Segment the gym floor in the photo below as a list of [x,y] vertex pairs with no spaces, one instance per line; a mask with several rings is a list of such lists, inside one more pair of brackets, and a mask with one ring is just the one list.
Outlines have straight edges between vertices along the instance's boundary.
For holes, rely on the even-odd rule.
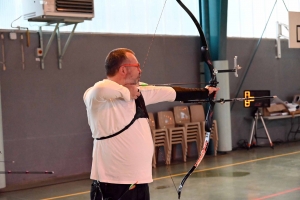
[[[300,142],[299,142],[280,143],[275,145],[274,150],[268,146],[254,147],[249,150],[241,148],[227,153],[214,156],[206,156],[195,171],[187,180],[184,185],[181,195],[181,200],[197,200],[202,199],[221,200],[261,200],[265,199],[274,200],[300,200]],[[81,180],[23,190],[0,193],[0,200],[52,200],[56,199],[63,200],[88,200],[91,180],[87,179]],[[193,157],[188,159],[186,163],[176,161],[167,167],[162,163],[158,163],[157,167],[153,169],[154,182],[149,185],[150,188],[151,200],[174,199],[178,199],[176,191],[183,177],[192,166],[197,158]],[[173,184],[173,180],[176,186],[176,190]]]

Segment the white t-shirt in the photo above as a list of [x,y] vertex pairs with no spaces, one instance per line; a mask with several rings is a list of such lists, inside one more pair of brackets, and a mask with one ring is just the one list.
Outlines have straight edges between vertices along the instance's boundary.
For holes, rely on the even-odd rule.
[[[136,182],[141,183],[149,183],[153,181],[152,176],[152,169],[153,143],[149,124],[147,118],[139,118],[126,130],[120,134],[114,137],[102,140],[94,140],[92,169],[90,178],[94,180],[98,180],[102,182],[124,184],[131,184]],[[92,133],[92,138],[98,138],[116,133],[128,125],[135,115],[136,111],[135,101],[130,99],[130,93],[127,88],[113,81],[106,79],[100,81],[86,91],[83,97],[87,112],[88,120]],[[152,104],[165,101],[174,101],[176,97],[176,93],[173,88],[169,87],[141,86],[140,89],[145,101],[146,105]]]

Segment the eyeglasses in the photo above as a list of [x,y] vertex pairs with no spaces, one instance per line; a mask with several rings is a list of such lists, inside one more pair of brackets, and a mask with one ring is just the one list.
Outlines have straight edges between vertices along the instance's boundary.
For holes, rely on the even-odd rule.
[[119,67],[123,67],[121,66],[125,67],[138,67],[136,68],[140,69],[140,64],[138,63],[136,64],[124,64]]

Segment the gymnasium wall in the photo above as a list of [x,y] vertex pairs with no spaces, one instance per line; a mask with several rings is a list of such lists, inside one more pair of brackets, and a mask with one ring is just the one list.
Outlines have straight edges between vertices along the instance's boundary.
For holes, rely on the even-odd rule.
[[[84,91],[96,82],[105,78],[104,59],[110,50],[120,47],[126,47],[131,49],[135,52],[139,62],[143,65],[152,39],[152,35],[92,34],[75,33],[63,58],[62,69],[58,69],[58,55],[56,38],[53,42],[45,59],[45,69],[41,71],[40,62],[36,60],[36,49],[39,45],[38,33],[31,32],[31,46],[26,48],[26,40],[20,40],[20,32],[17,33],[17,40],[9,40],[8,31],[0,30],[4,35],[6,68],[4,72],[0,63],[0,75],[2,110],[4,147],[4,156],[6,161],[15,161],[15,163],[5,162],[5,169],[15,171],[55,171],[54,175],[46,175],[14,174],[6,175],[7,188],[14,188],[18,186],[39,183],[43,183],[68,177],[88,177],[91,168],[92,142],[91,133],[87,122],[86,111],[82,98]],[[151,83],[197,82],[205,80],[200,80],[200,39],[195,36],[161,36],[157,35],[152,45],[143,70],[141,81]],[[282,59],[275,59],[275,40],[264,39],[261,44],[246,77],[241,92],[245,89],[270,89],[272,95],[277,95],[283,100],[291,101],[294,94],[299,93],[300,49],[288,49],[286,40],[282,40]],[[226,46],[230,69],[233,65],[233,57],[238,55],[238,63],[244,67],[240,72],[240,77],[236,79],[232,73],[230,77],[230,95],[234,97],[256,45],[258,39],[251,39],[229,38]],[[251,122],[243,117],[250,116],[251,110],[243,108],[243,103],[237,102],[234,106],[231,113],[232,123],[232,140],[233,147],[237,147],[240,140],[248,140]],[[290,124],[288,120],[280,120],[267,124],[272,140],[284,140],[289,129]],[[162,103],[148,106],[148,111],[156,113],[161,110],[168,110],[181,103]],[[51,33],[43,33],[44,48],[48,42]],[[24,47],[25,69],[22,69],[22,60],[21,43]],[[69,35],[61,33],[62,48]],[[2,61],[2,51],[0,47],[0,61]],[[187,85],[193,87],[199,87],[196,85]],[[222,88],[222,83],[218,85]]]

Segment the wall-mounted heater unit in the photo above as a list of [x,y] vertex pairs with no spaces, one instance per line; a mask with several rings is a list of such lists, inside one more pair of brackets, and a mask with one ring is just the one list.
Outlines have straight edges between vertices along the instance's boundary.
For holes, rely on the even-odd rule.
[[[39,55],[41,63],[41,69],[44,69],[44,61],[56,33],[57,36],[58,48],[58,59],[59,69],[62,69],[62,59],[67,48],[73,35],[75,30],[78,23],[84,22],[84,20],[91,20],[94,16],[94,0],[22,0],[23,6],[23,15],[24,19],[33,22],[43,22],[43,25],[39,25],[39,32],[40,46],[37,50],[42,52],[42,55]],[[60,27],[69,25],[74,25],[72,30],[64,46],[61,50]],[[43,41],[42,26],[52,26],[55,25],[55,27],[51,35],[46,48],[43,47]]]
[[87,20],[91,20],[94,16],[94,5],[93,0],[23,0],[23,15],[24,19],[29,21],[48,22],[58,21],[63,22],[70,22]]

